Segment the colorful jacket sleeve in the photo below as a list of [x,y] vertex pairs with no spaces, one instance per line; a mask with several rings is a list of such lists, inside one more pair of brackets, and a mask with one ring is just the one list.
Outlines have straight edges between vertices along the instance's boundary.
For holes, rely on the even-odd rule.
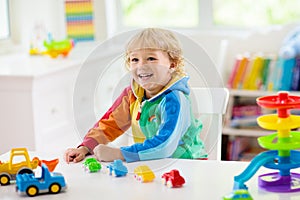
[[170,157],[176,149],[182,136],[186,131],[190,124],[190,103],[183,93],[176,91],[178,92],[172,92],[166,95],[161,102],[160,108],[161,110],[161,124],[158,131],[154,137],[146,140],[142,143],[137,143],[130,146],[125,147],[121,147],[122,154],[127,162],[132,162],[141,160],[158,159],[163,158]]
[[126,87],[110,108],[104,115],[95,125],[92,129],[89,130],[80,146],[84,146],[88,147],[91,154],[95,147],[99,144],[106,144],[111,141],[112,141],[122,134],[130,127],[131,123],[131,119],[129,107],[131,99],[133,97],[131,87]]

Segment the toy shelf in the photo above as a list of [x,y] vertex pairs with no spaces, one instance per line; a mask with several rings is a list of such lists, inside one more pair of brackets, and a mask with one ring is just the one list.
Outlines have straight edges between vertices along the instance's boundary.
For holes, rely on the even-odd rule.
[[223,130],[222,134],[224,135],[237,136],[254,137],[264,136],[271,133],[270,132],[270,131],[261,130],[245,129],[241,129],[226,127],[224,127]]
[[[255,112],[257,112],[255,116],[251,116],[249,120],[245,117],[241,116],[240,118],[234,115],[238,115],[236,110],[239,109],[243,116],[245,112],[247,116],[251,112],[255,114],[253,110],[259,107],[256,102],[256,98],[264,96],[275,95],[279,92],[277,91],[269,91],[251,90],[247,90],[231,89],[229,91],[230,95],[227,110],[224,118],[225,118],[224,124],[222,132],[222,160],[243,160],[243,154],[249,154],[249,152],[255,151],[255,153],[250,153],[254,156],[265,149],[258,147],[257,142],[257,138],[263,136],[268,135],[275,131],[270,131],[262,128],[257,125],[256,120],[258,116],[265,114],[273,111],[269,110],[260,110]],[[300,91],[289,91],[289,94],[294,95],[300,95]],[[241,148],[240,145],[245,146],[245,148]],[[247,160],[252,159],[248,157]],[[246,108],[246,110],[241,110]]]

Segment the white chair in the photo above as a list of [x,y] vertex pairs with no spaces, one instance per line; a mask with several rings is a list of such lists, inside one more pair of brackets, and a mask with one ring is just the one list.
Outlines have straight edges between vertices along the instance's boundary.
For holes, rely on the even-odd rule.
[[193,87],[191,93],[191,97],[193,106],[193,110],[195,114],[203,123],[203,129],[201,133],[200,132],[200,137],[204,143],[206,152],[207,151],[209,160],[221,160],[221,138],[222,134],[223,122],[222,118],[226,111],[227,106],[229,97],[229,92],[227,88],[207,88]]

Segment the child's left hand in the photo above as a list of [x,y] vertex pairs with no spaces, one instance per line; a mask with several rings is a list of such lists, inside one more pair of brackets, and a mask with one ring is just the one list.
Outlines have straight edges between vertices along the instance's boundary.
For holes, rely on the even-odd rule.
[[115,148],[111,147],[108,146],[103,144],[98,144],[94,149],[94,155],[96,156],[97,160],[101,161],[105,161],[110,162],[115,160],[118,159],[124,160],[124,158],[119,148]]

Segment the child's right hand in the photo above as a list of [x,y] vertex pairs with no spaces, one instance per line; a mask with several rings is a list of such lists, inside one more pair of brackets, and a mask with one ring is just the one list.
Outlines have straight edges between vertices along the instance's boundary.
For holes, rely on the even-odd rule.
[[73,162],[76,163],[82,161],[85,157],[88,152],[88,149],[86,147],[82,146],[78,148],[71,148],[67,149],[64,155],[64,158],[67,163]]

